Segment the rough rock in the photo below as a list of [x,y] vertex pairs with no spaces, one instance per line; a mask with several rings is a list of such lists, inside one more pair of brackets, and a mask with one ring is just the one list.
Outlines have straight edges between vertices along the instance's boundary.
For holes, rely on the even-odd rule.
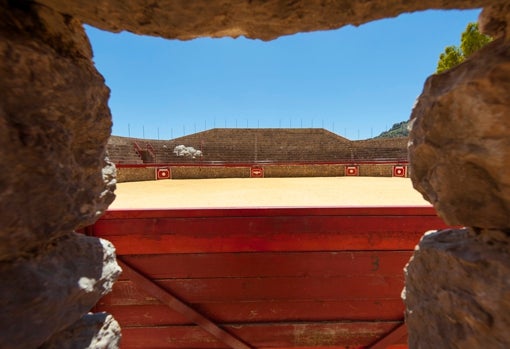
[[413,185],[429,201],[448,224],[497,229],[505,229],[510,227],[510,177],[507,172],[510,167],[510,106],[509,102],[510,82],[510,42],[498,39],[471,56],[469,60],[447,72],[431,76],[426,82],[424,90],[412,112],[409,153]]
[[494,38],[505,38],[505,40],[510,40],[510,31],[507,24],[510,23],[510,3],[506,3],[484,7],[483,11],[479,17],[479,27],[481,32]]
[[115,32],[126,30],[134,33],[180,39],[190,39],[207,36],[214,37],[230,36],[235,37],[242,35],[251,38],[270,40],[283,35],[320,30],[335,29],[349,24],[358,25],[381,18],[394,17],[402,13],[433,9],[457,9],[478,8],[504,2],[499,0],[399,0],[395,1],[377,0],[351,1],[297,0],[293,1],[273,0],[262,1],[258,0],[235,1],[229,0],[161,0],[157,1],[135,0],[120,0],[98,1],[77,0],[73,1],[61,0],[36,0],[39,2],[91,25],[105,30]]
[[40,349],[115,349],[119,348],[121,334],[121,330],[119,325],[112,315],[105,313],[90,313],[85,315],[72,325],[64,330],[56,334],[40,347]]
[[107,103],[109,92],[102,77],[93,66],[90,46],[80,22],[67,16],[61,15],[44,6],[25,1],[12,1],[0,0],[0,222],[0,261],[11,259],[26,254],[44,244],[81,226],[93,223],[114,199],[115,181],[111,175],[113,165],[105,157],[105,146],[111,130],[111,116]]
[[34,348],[40,346],[54,333],[64,329],[88,312],[102,296],[109,292],[121,271],[115,260],[115,248],[108,241],[79,234],[73,233],[57,240],[32,257],[19,259],[12,262],[4,262],[0,264],[0,310],[0,329],[0,348]]
[[[222,0],[109,0],[99,1],[35,0],[0,0],[0,262],[0,310],[0,348],[48,346],[65,347],[97,328],[98,321],[87,316],[73,326],[111,286],[119,272],[111,247],[106,242],[69,233],[78,227],[93,223],[113,199],[115,169],[105,156],[105,146],[110,133],[111,119],[107,103],[109,92],[103,79],[93,66],[90,46],[82,27],[86,23],[110,31],[128,30],[134,33],[181,39],[209,36],[244,36],[266,40],[298,32],[338,28],[348,24],[358,25],[373,20],[426,9],[470,8],[487,7],[482,17],[481,29],[500,38],[457,68],[429,79],[412,117],[411,171],[414,184],[449,223],[495,229],[491,230],[463,230],[431,234],[424,238],[407,270],[406,305],[411,348],[510,348],[507,336],[509,324],[508,237],[497,230],[510,228],[510,178],[506,172],[510,163],[509,110],[510,58],[508,40],[508,1],[490,0],[346,0],[244,1]],[[107,336],[115,346],[117,331],[112,321],[106,319],[95,340],[99,347]]]
[[458,229],[435,232],[427,234],[423,237],[405,271],[406,285],[403,295],[406,306],[406,322],[408,327],[410,348],[419,349],[453,348],[466,349],[493,348],[510,348],[510,278],[510,238],[505,232],[490,230]]

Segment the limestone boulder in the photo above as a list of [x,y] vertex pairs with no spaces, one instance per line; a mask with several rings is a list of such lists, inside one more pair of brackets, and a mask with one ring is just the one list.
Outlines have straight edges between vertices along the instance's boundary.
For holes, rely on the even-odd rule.
[[473,55],[469,60],[445,73],[434,75],[427,80],[422,94],[412,113],[409,152],[413,185],[429,201],[448,224],[497,229],[505,229],[510,227],[510,108],[509,100],[510,88],[510,43],[500,38]]
[[111,130],[111,116],[108,106],[109,90],[104,84],[104,79],[94,68],[90,46],[80,22],[74,19],[32,2],[0,0],[0,93],[0,261],[22,256],[39,247],[47,241],[69,233],[78,227],[93,223],[113,200],[115,184],[113,164],[105,157],[105,146]]
[[508,23],[510,23],[510,2],[509,2],[499,4],[490,6],[485,6],[479,18],[479,28],[481,32],[494,38],[505,38],[505,40],[510,40],[510,31],[508,27]]
[[38,349],[116,349],[120,347],[121,331],[119,324],[110,314],[104,313],[90,313],[85,315],[76,322],[64,330],[55,334],[46,342]]
[[31,257],[17,259],[16,261],[0,263],[0,310],[0,348],[35,348],[40,346],[56,332],[64,330],[79,319],[90,310],[101,297],[110,291],[121,270],[116,262],[114,246],[108,241],[79,234],[72,233],[55,241]]
[[396,1],[380,0],[350,1],[297,0],[293,1],[273,0],[260,1],[204,0],[161,0],[157,1],[131,0],[90,1],[82,0],[69,1],[65,0],[35,0],[38,2],[86,23],[104,30],[115,32],[126,30],[134,33],[186,40],[201,37],[242,36],[270,40],[283,35],[320,30],[334,29],[350,24],[359,25],[373,20],[396,16],[403,13],[432,9],[458,9],[477,8],[501,3],[501,0],[400,0]]
[[428,233],[423,237],[405,271],[406,284],[403,296],[406,307],[406,323],[408,328],[410,348],[418,349],[457,348],[462,349],[497,348],[510,348],[510,277],[510,238],[505,232],[494,230],[459,229]]

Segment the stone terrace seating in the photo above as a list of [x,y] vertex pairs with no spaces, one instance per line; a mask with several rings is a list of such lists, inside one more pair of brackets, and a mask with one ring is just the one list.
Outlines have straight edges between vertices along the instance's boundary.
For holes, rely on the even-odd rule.
[[[407,161],[407,138],[387,139],[375,139],[360,141],[352,141],[321,128],[291,129],[263,129],[217,128],[170,140],[154,140],[111,136],[108,146],[111,158],[114,163],[128,163],[129,159],[133,159],[134,163],[140,163],[140,159],[134,150],[133,143],[137,142],[142,149],[146,149],[148,144],[154,149],[155,158],[149,162],[164,163],[189,163],[212,162],[243,163],[250,162],[310,162],[361,161],[380,161],[384,160],[395,161]],[[194,159],[187,157],[174,155],[173,149],[179,145],[195,148],[202,151],[203,156]]]
[[371,160],[375,161],[394,160],[407,160],[408,158],[407,148],[408,138],[406,137],[401,137],[397,138],[382,138],[357,141],[352,141],[353,153],[356,154],[356,159],[361,160]]
[[351,157],[349,146],[350,141],[342,137],[323,129],[236,129],[214,129],[179,138],[172,141],[172,146],[180,144],[191,146],[202,150],[204,155],[203,160],[208,161],[235,162],[283,162],[306,161],[332,161]]
[[139,155],[134,151],[133,143],[135,139],[127,137],[111,136],[108,142],[107,147],[108,152],[110,160],[116,164],[142,164],[143,162]]

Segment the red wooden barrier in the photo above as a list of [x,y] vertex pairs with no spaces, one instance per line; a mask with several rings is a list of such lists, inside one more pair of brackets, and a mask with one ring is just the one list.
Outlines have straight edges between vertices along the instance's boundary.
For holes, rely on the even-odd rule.
[[[346,348],[405,348],[406,334],[403,319],[404,307],[400,297],[403,286],[403,268],[424,231],[446,227],[431,207],[346,207],[340,208],[284,208],[141,210],[108,211],[95,225],[86,229],[87,234],[106,238],[116,245],[119,258],[142,279],[125,274],[115,285],[112,293],[102,299],[96,309],[111,312],[123,326],[123,348]],[[171,308],[173,298],[185,308]]]

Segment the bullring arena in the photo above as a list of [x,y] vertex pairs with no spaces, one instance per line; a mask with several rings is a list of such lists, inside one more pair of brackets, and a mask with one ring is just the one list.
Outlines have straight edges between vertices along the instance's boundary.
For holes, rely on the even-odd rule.
[[[84,229],[86,234],[107,239],[114,244],[123,273],[109,294],[99,301],[94,310],[113,314],[122,327],[122,348],[345,348],[406,349],[407,336],[401,292],[404,285],[403,270],[421,236],[427,230],[446,227],[430,205],[411,187],[406,156],[407,139],[373,140],[353,142],[324,130],[266,129],[215,129],[175,140],[165,141],[111,137],[108,150],[118,170],[117,199],[95,224]],[[184,148],[189,156],[179,155]]]
[[[351,141],[323,129],[213,129],[177,139],[167,141],[136,139],[112,136],[108,148],[112,161],[117,164],[118,178],[117,197],[110,209],[141,208],[236,207],[379,206],[430,206],[413,188],[407,173],[407,138]],[[202,157],[177,156],[173,150],[178,146],[199,149]],[[158,178],[158,170],[180,180],[168,180],[152,181]],[[263,171],[257,178],[250,178],[254,168]],[[395,176],[394,167],[405,169],[402,175]]]
[[310,207],[353,206],[431,206],[412,187],[411,181],[407,178],[365,177],[303,177],[299,178],[238,178],[204,179],[166,180],[141,182],[119,183],[117,189],[117,197],[109,209],[148,208],[160,209],[171,208],[237,207]]

